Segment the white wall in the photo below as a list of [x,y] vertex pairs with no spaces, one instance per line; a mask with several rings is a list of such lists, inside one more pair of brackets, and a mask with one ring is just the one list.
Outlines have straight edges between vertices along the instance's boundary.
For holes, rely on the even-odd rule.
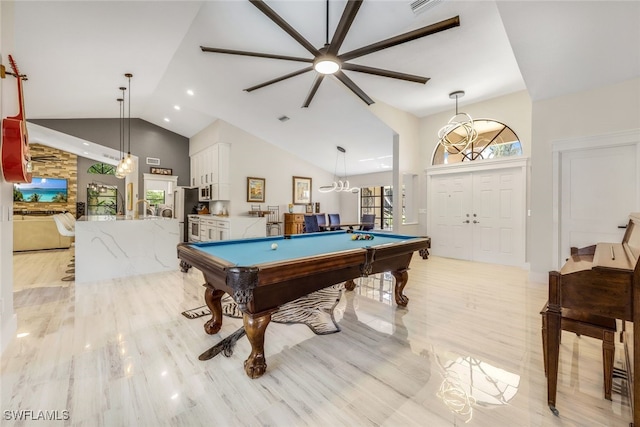
[[530,277],[535,281],[546,282],[548,273],[553,267],[552,250],[553,245],[552,154],[551,150],[553,141],[577,137],[601,135],[625,130],[640,129],[640,77],[626,82],[546,100],[538,101],[533,104],[533,138],[531,162],[532,166],[530,231],[528,245],[531,270]]
[[[301,160],[292,154],[248,133],[220,119],[190,138],[190,155],[218,142],[224,142],[231,144],[231,188],[232,200],[226,205],[230,215],[246,215],[252,205],[246,199],[247,177],[257,177],[266,179],[265,202],[262,206],[273,205],[279,205],[281,214],[288,211],[288,204],[292,202],[292,176],[312,177],[312,203],[319,202],[321,211],[327,213],[341,212],[340,199],[336,193],[319,193],[318,188],[333,181],[333,174]],[[294,206],[294,212],[305,212],[305,206]],[[220,209],[213,205],[213,213]]]
[[[396,134],[391,142],[393,144],[394,166],[392,173],[392,182],[385,185],[393,184],[394,194],[402,188],[402,175],[407,174],[419,174],[421,170],[420,158],[416,155],[420,149],[420,119],[411,114],[378,101],[370,107],[372,113],[393,130]],[[410,235],[418,235],[420,231],[419,224],[403,224],[399,221],[394,221],[393,232]],[[393,213],[393,218],[401,218],[401,200],[394,196]],[[416,210],[419,204],[414,204]],[[414,213],[413,217],[417,217],[417,213]]]
[[[0,301],[0,353],[4,351],[15,335],[17,327],[17,317],[14,311],[13,302],[13,225],[12,221],[13,203],[13,186],[0,177]],[[13,39],[13,2],[0,2],[0,55],[3,64],[8,64],[7,55],[11,50]],[[7,79],[0,79],[0,118],[9,115],[15,115],[17,111],[17,96],[16,83],[13,77],[7,76]]]

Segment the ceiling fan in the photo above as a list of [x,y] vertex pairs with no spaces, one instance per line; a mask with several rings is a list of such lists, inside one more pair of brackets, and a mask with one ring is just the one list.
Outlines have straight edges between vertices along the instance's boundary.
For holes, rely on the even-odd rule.
[[455,27],[461,24],[458,16],[371,44],[339,55],[340,48],[363,1],[364,0],[348,0],[331,42],[329,42],[328,26],[329,18],[329,0],[327,0],[327,20],[326,43],[322,48],[316,48],[274,11],[261,0],[250,0],[251,3],[313,55],[313,58],[306,58],[254,52],[200,46],[203,52],[221,53],[310,63],[312,65],[243,90],[250,92],[304,73],[315,69],[318,73],[302,107],[309,106],[322,81],[326,75],[333,75],[368,105],[374,104],[373,100],[348,77],[344,74],[343,70],[353,71],[425,84],[430,78],[398,72],[349,63],[348,61],[359,57]]

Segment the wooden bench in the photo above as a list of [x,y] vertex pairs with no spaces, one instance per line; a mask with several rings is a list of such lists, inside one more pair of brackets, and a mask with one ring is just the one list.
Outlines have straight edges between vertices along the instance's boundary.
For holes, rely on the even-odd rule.
[[[617,330],[615,319],[563,308],[562,310],[561,327],[562,330],[575,333],[579,336],[583,335],[603,341],[602,342],[603,364],[604,394],[606,399],[611,400],[614,366],[614,354],[615,350],[614,341],[615,334]],[[545,376],[547,376],[548,370],[547,352],[548,346],[547,319],[548,303],[546,303],[540,313],[542,318],[542,339],[544,360]]]

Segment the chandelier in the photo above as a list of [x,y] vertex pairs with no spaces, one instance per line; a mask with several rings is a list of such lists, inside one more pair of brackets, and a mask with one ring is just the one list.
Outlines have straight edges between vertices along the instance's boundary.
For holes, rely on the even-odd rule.
[[[346,168],[346,151],[342,146],[337,146],[338,152],[336,156],[336,160],[334,172],[334,180],[331,185],[326,185],[319,187],[319,192],[323,193],[336,192],[348,192],[357,193],[360,189],[356,187],[350,187],[347,175]],[[344,180],[338,179],[337,171],[340,154],[343,158],[344,172]]]
[[439,142],[447,152],[453,154],[463,152],[477,140],[478,136],[477,130],[475,129],[473,120],[469,114],[458,111],[458,98],[463,97],[466,93],[463,91],[456,91],[449,94],[449,98],[456,100],[456,114],[438,131]]
[[[128,144],[125,143],[125,127],[124,123],[125,115],[125,108],[124,104],[126,87],[122,87],[118,88],[122,91],[122,98],[118,98],[120,105],[120,138],[119,145],[121,153],[121,159],[116,169],[116,177],[120,178],[124,178],[129,174],[135,171],[135,163],[131,155],[131,79],[134,75],[130,73],[123,74],[128,80],[129,93],[128,100],[128,117],[127,122]],[[124,157],[125,145],[127,145],[127,157]]]

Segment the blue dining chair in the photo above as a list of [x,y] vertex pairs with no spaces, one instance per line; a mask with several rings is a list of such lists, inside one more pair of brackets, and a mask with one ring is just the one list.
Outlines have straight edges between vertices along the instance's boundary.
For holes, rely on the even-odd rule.
[[361,223],[364,224],[360,226],[362,231],[366,231],[373,230],[375,222],[375,214],[364,214],[363,213]]
[[317,217],[314,215],[306,215],[304,216],[305,228],[305,233],[310,233],[319,232],[320,230],[318,226]]
[[316,218],[317,218],[317,222],[320,229],[322,231],[325,229],[321,228],[327,225],[326,219],[326,215],[324,214],[315,214]]
[[[329,221],[329,225],[331,226],[330,230],[337,230],[339,229],[340,219],[340,215],[338,214],[328,214]],[[332,226],[337,225],[339,226],[334,227]]]

